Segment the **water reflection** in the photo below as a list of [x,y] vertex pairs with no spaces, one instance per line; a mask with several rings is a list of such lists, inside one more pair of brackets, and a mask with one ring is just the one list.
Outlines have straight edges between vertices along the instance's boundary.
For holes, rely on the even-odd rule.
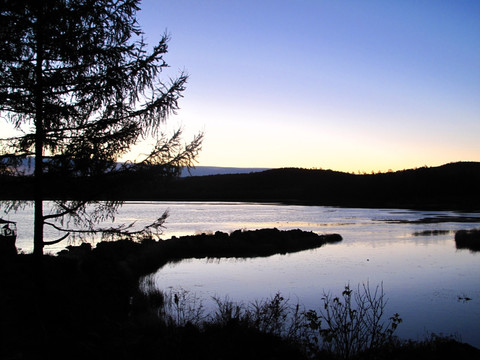
[[[480,226],[480,222],[461,222],[457,216],[474,218],[479,214],[460,214],[453,212],[429,212],[389,209],[357,209],[269,204],[219,203],[127,202],[117,217],[117,221],[126,223],[136,219],[139,228],[169,208],[170,213],[164,238],[214,231],[230,232],[239,229],[252,230],[271,227],[287,230],[298,228],[319,233],[340,233],[344,240],[338,244],[328,244],[320,249],[258,259],[210,259],[190,260],[168,265],[153,275],[156,285],[162,289],[182,287],[201,296],[208,306],[212,296],[225,297],[243,302],[267,298],[279,291],[293,300],[297,299],[308,308],[318,306],[324,290],[339,293],[347,283],[354,285],[369,281],[372,285],[383,282],[386,295],[389,299],[387,313],[399,312],[404,321],[399,328],[399,335],[416,339],[430,332],[449,334],[458,333],[464,340],[480,348],[480,254],[456,249],[453,233],[460,229],[472,229]],[[33,209],[26,209],[7,218],[17,222],[19,236],[16,243],[27,252],[32,249]],[[424,223],[419,219],[441,217],[449,220],[438,223]],[[473,300],[465,302],[458,301],[458,297],[468,297]],[[54,252],[62,249],[65,243],[56,248],[49,248]],[[434,236],[425,234],[438,230]]]
[[[424,336],[426,331],[449,334],[458,333],[462,335],[463,340],[479,346],[480,293],[478,263],[479,258],[468,253],[456,255],[452,241],[445,240],[435,244],[425,244],[409,241],[373,242],[351,246],[343,244],[328,245],[319,249],[283,256],[279,255],[264,259],[248,259],[241,262],[221,259],[215,261],[199,260],[190,260],[184,263],[168,265],[154,275],[156,285],[163,289],[181,287],[194,292],[212,306],[211,297],[216,296],[223,297],[228,295],[231,299],[246,302],[271,296],[278,291],[292,299],[297,299],[308,308],[318,307],[323,291],[338,292],[346,283],[357,284],[368,281],[372,284],[383,282],[389,302],[388,309],[391,313],[399,312],[404,320],[398,335],[413,338]],[[458,302],[458,297],[465,294],[478,301],[467,305]]]

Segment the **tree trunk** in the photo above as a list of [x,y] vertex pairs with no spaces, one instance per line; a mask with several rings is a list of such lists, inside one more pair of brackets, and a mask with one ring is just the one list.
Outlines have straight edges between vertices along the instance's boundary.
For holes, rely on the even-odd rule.
[[35,159],[34,182],[34,248],[33,252],[36,257],[41,257],[43,254],[43,220],[43,145],[44,141],[43,100],[43,52],[42,19],[43,14],[42,3],[40,0],[38,3],[38,15],[36,27],[37,54],[35,68],[36,85],[35,86],[35,139]]

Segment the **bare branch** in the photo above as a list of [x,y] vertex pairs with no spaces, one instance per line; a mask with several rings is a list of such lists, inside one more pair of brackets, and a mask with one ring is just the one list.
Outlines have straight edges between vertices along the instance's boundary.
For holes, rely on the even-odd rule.
[[66,234],[60,238],[56,240],[50,241],[43,241],[44,245],[53,245],[58,243],[62,241],[68,237],[69,235],[69,233]]
[[[168,216],[168,211],[165,211],[158,219],[138,230],[132,230],[136,222],[133,222],[129,224],[121,224],[114,227],[104,228],[94,228],[94,227],[86,229],[72,228],[65,228],[54,223],[45,221],[44,224],[49,226],[58,231],[69,233],[61,239],[62,240],[71,234],[80,234],[89,235],[102,234],[102,239],[111,238],[126,237],[130,238],[135,237],[152,237],[161,235],[164,224]],[[51,244],[57,242],[46,242],[46,244]]]

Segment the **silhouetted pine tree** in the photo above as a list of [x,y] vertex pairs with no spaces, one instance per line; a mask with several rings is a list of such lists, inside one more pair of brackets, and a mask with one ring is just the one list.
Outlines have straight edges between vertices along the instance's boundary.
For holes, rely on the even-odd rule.
[[[168,83],[161,82],[159,75],[166,66],[163,56],[167,51],[168,36],[164,35],[158,44],[151,49],[144,43],[141,30],[136,20],[139,0],[20,0],[1,2],[0,55],[0,113],[2,120],[9,122],[22,131],[20,136],[2,139],[1,153],[3,169],[14,170],[27,156],[34,156],[35,204],[34,254],[42,255],[44,246],[43,227],[54,217],[70,215],[77,221],[90,225],[103,216],[113,213],[120,203],[97,204],[95,215],[87,219],[85,211],[86,201],[59,201],[57,214],[45,216],[43,212],[44,193],[42,189],[46,174],[60,173],[81,176],[99,175],[116,171],[132,171],[139,167],[159,166],[168,174],[177,173],[181,167],[191,166],[201,146],[202,134],[197,135],[190,144],[182,146],[180,129],[170,139],[161,133],[160,126],[178,107],[178,100],[184,90],[187,76],[183,73]],[[116,161],[145,136],[152,136],[158,140],[151,153],[137,163],[118,169]]]

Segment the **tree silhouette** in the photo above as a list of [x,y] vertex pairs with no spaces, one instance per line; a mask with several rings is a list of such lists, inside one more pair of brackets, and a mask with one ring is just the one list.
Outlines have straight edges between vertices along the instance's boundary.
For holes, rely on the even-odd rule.
[[[156,46],[149,50],[135,16],[139,8],[139,0],[19,0],[1,2],[0,57],[0,119],[13,125],[19,135],[1,139],[2,170],[11,172],[19,171],[20,165],[26,158],[34,157],[34,253],[40,256],[46,243],[43,238],[44,224],[51,225],[51,219],[72,216],[76,225],[83,224],[92,232],[94,222],[113,215],[120,203],[115,201],[105,203],[82,201],[56,201],[56,213],[44,215],[44,183],[46,174],[68,174],[72,176],[97,176],[117,171],[130,172],[148,166],[159,166],[168,174],[177,173],[179,168],[192,166],[201,146],[203,135],[198,133],[188,145],[182,145],[180,129],[170,138],[161,133],[161,124],[178,109],[178,100],[184,91],[187,75],[183,72],[166,84],[158,76],[167,65],[162,56],[167,52],[168,35],[164,35]],[[119,167],[116,161],[141,140],[151,136],[157,141],[150,153],[133,163]],[[87,215],[87,206],[94,212]]]

